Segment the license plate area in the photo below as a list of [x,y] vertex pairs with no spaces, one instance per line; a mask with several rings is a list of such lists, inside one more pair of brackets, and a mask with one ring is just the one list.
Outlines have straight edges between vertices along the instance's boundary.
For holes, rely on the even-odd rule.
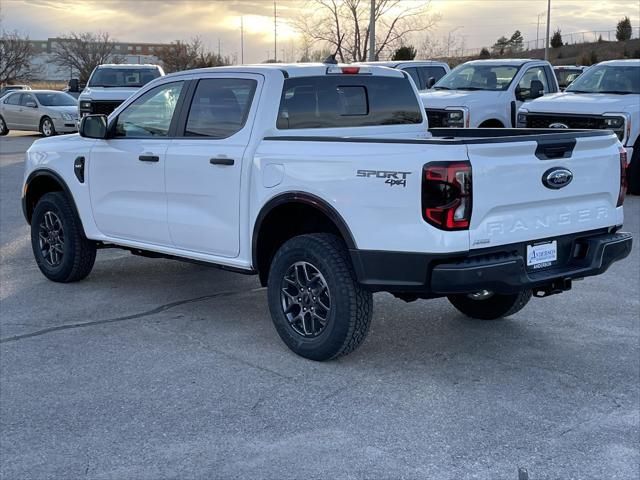
[[556,264],[558,259],[558,247],[556,239],[551,241],[540,242],[532,244],[528,244],[526,248],[526,256],[527,268],[533,270],[537,270],[550,267]]

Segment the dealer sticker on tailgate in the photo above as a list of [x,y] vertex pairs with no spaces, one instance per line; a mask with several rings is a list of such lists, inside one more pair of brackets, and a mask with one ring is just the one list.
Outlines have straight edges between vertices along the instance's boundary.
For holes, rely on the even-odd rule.
[[531,245],[527,245],[527,266],[534,268],[544,268],[549,266],[557,260],[557,241],[546,242],[546,243]]

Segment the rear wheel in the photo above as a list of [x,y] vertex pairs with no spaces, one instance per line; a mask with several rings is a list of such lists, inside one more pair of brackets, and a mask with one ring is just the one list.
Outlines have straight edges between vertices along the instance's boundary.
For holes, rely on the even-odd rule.
[[9,129],[8,129],[5,121],[3,117],[1,115],[0,117],[0,136],[4,136],[8,134],[9,133]]
[[524,308],[531,298],[532,294],[531,290],[527,289],[515,294],[497,294],[485,290],[471,294],[451,295],[447,297],[450,303],[463,314],[469,317],[482,320],[493,320],[503,318],[514,314]]
[[368,333],[372,315],[372,294],[358,284],[345,244],[337,236],[326,234],[311,234],[296,237],[286,242],[276,253],[271,264],[268,282],[268,297],[271,316],[277,332],[288,347],[300,356],[319,361],[332,359],[350,353],[360,345]]
[[640,195],[640,142],[636,142],[637,144],[634,148],[632,158],[627,170],[628,192],[635,195]]
[[31,242],[35,259],[42,273],[50,280],[64,283],[77,281],[86,277],[92,270],[96,255],[96,245],[84,236],[80,221],[66,195],[60,192],[52,192],[44,195],[38,202],[34,210],[31,222]]
[[55,127],[52,120],[48,117],[43,117],[41,121],[40,128],[40,132],[46,137],[56,136],[56,132]]

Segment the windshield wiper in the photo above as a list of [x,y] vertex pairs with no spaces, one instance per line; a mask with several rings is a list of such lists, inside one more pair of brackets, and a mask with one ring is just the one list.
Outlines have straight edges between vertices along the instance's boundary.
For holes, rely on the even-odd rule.
[[579,90],[570,90],[568,89],[564,91],[568,93],[586,94],[591,93],[595,93],[595,92]]
[[594,93],[611,94],[624,95],[628,94],[632,94],[634,92],[628,91],[622,91],[614,90],[611,90],[607,91],[602,91],[596,92]]
[[444,90],[451,90],[451,88],[443,86],[434,86],[433,88],[437,90],[443,89]]
[[458,87],[457,90],[474,91],[488,91],[491,89],[488,89],[480,87],[473,87],[469,86],[471,87]]

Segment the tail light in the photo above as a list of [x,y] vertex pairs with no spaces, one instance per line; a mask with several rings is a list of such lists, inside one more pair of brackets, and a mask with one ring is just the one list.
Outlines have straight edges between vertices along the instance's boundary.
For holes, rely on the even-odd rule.
[[620,163],[620,187],[619,194],[616,207],[619,207],[623,205],[625,199],[627,188],[627,179],[626,175],[627,165],[627,152],[624,147],[620,147],[620,157],[619,155]]
[[444,230],[465,230],[469,228],[472,209],[472,183],[471,166],[469,162],[432,162],[423,167],[422,211],[424,220],[435,227]]

